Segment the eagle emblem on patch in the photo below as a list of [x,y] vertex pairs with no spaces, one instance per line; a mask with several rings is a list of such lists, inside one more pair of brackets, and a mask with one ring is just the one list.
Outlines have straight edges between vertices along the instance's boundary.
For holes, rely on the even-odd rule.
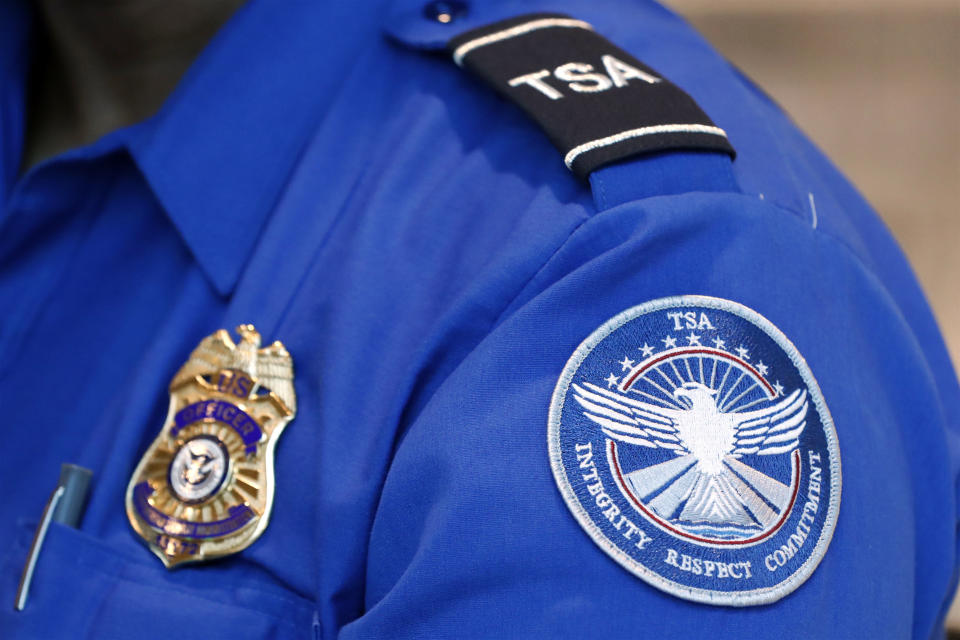
[[170,401],[167,418],[161,430],[136,467],[126,490],[126,513],[133,528],[168,569],[186,563],[213,559],[241,551],[259,537],[268,524],[274,495],[274,449],[283,430],[296,414],[292,358],[280,341],[261,349],[261,336],[252,325],[241,325],[237,330],[241,340],[236,344],[227,331],[222,329],[204,339],[174,377],[169,389]]
[[717,605],[744,606],[774,602],[799,587],[812,573],[825,554],[837,520],[841,485],[840,460],[835,427],[816,380],[794,345],[777,327],[753,310],[729,300],[700,296],[683,296],[654,300],[624,311],[605,323],[580,345],[566,365],[553,395],[548,430],[550,459],[556,482],[574,516],[600,547],[625,568],[652,585],[681,598]]

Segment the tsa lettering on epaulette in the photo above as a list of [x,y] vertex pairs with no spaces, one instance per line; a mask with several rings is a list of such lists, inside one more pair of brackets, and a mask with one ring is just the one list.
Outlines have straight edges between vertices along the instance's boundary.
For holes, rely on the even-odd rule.
[[296,413],[292,359],[280,341],[261,349],[261,337],[251,324],[236,329],[242,340],[236,345],[227,331],[221,329],[203,340],[171,381],[168,415],[160,432],[138,464],[126,491],[126,512],[131,525],[168,569],[186,563],[213,559],[241,551],[254,542],[267,527],[272,507],[274,487],[274,451],[281,433]]
[[757,312],[732,301],[699,295],[656,299],[624,311],[603,324],[576,349],[563,371],[552,398],[548,430],[549,452],[554,477],[569,509],[598,546],[626,569],[653,586],[682,598],[715,605],[744,606],[771,603],[794,591],[809,578],[825,555],[838,517],[841,487],[840,457],[834,425],[818,384],[798,350],[778,328]]
[[724,131],[715,125],[687,93],[592,30],[591,24],[559,14],[533,14],[510,19],[461,34],[447,43],[455,62],[479,75],[493,88],[527,112],[540,126],[563,155],[566,166],[583,179],[596,168],[639,153],[676,149],[710,150],[735,155]]

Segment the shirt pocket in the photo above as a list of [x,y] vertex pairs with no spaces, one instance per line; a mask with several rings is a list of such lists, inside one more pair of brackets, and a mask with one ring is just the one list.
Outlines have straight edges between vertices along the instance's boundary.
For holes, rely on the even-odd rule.
[[[52,522],[37,564],[26,608],[17,613],[12,606],[0,607],[0,638],[134,638],[143,640],[178,638],[231,638],[312,639],[313,606],[310,601],[273,584],[252,584],[266,573],[235,558],[208,565],[200,565],[168,572],[145,548],[143,560],[127,557],[112,548],[109,544],[86,533]],[[2,595],[11,605],[30,539],[22,530],[5,561]]]

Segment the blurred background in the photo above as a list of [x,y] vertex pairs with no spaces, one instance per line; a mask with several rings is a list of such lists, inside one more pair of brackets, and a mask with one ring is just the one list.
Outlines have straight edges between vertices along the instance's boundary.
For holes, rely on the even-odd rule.
[[[670,6],[693,23],[716,48],[767,91],[846,174],[882,216],[907,253],[939,321],[955,365],[960,361],[960,114],[960,0],[664,0]],[[960,631],[960,600],[954,602],[948,626]]]

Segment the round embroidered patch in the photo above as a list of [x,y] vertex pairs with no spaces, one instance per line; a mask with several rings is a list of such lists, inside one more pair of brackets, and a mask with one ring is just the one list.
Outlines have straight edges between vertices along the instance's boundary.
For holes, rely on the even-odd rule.
[[579,346],[566,365],[553,394],[547,438],[554,477],[571,511],[599,546],[625,568],[652,585],[679,597],[710,604],[744,606],[774,602],[794,590],[812,574],[829,545],[837,518],[841,487],[840,458],[834,425],[819,388],[803,357],[781,331],[755,311],[732,301],[699,295],[657,299],[624,311],[604,324]]

